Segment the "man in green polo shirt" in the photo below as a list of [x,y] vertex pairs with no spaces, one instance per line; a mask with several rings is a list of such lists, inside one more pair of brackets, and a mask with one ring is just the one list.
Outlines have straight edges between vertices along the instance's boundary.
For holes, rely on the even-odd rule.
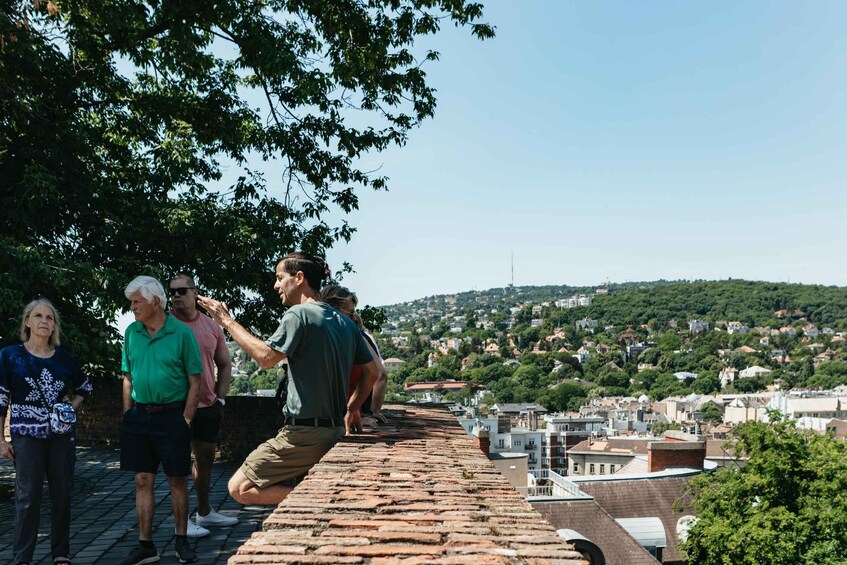
[[127,328],[124,338],[122,361],[123,379],[123,417],[121,441],[121,469],[135,472],[136,504],[139,532],[139,544],[120,565],[137,565],[156,562],[160,558],[152,540],[152,527],[155,505],[153,487],[160,462],[170,486],[176,533],[175,553],[181,563],[195,562],[198,557],[187,541],[188,499],[187,477],[191,472],[190,423],[198,406],[200,377],[202,362],[199,347],[192,330],[165,311],[166,301],[163,286],[153,277],[139,276],[128,285],[125,292],[136,320]]

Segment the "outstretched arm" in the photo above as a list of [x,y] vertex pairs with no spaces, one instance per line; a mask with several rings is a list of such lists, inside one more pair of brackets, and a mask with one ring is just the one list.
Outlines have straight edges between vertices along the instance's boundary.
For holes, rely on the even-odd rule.
[[225,304],[210,298],[198,295],[198,304],[205,309],[214,320],[229,332],[234,341],[252,358],[264,369],[273,367],[286,358],[285,354],[275,350],[254,335],[232,318]]

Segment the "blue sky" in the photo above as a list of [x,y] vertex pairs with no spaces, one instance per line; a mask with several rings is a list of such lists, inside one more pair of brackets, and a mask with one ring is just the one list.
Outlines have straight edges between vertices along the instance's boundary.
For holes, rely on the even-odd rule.
[[338,246],[327,255],[333,268],[348,260],[358,270],[344,279],[365,304],[383,305],[436,294],[502,286],[510,282],[510,256],[514,252],[515,285],[573,284],[586,285],[628,280],[737,278],[845,285],[847,278],[843,258],[847,207],[845,141],[847,129],[847,36],[843,32],[847,3],[567,2],[566,1],[488,1],[485,19],[497,27],[497,38],[482,42],[451,26],[419,46],[440,50],[441,60],[424,67],[439,96],[436,116],[412,132],[407,146],[371,156],[367,161],[390,177],[390,192],[361,192],[361,209],[348,219],[359,229],[351,243]]

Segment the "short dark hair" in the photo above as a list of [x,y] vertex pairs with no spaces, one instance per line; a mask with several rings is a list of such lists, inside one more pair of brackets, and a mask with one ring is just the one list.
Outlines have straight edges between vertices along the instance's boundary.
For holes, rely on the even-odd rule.
[[169,280],[170,283],[177,279],[185,279],[190,282],[191,285],[196,286],[196,282],[194,276],[190,273],[186,271],[180,271],[173,275]]
[[331,278],[331,272],[325,261],[321,258],[304,252],[295,252],[282,257],[278,263],[282,265],[283,270],[290,275],[295,275],[298,271],[303,272],[305,278],[308,284],[315,292],[319,292],[323,282]]

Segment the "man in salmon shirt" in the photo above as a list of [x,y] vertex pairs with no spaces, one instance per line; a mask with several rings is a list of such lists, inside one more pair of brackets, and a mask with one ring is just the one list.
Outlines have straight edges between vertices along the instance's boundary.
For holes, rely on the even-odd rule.
[[230,385],[232,366],[222,329],[213,319],[197,310],[196,303],[198,292],[193,275],[183,272],[176,275],[169,281],[169,294],[171,298],[171,313],[193,331],[200,348],[203,368],[200,381],[198,408],[191,425],[194,460],[192,472],[197,500],[197,512],[188,522],[187,537],[202,537],[209,534],[208,527],[234,526],[237,522],[236,518],[220,514],[211,508],[209,499],[211,484],[211,472],[220,431],[226,396]]

